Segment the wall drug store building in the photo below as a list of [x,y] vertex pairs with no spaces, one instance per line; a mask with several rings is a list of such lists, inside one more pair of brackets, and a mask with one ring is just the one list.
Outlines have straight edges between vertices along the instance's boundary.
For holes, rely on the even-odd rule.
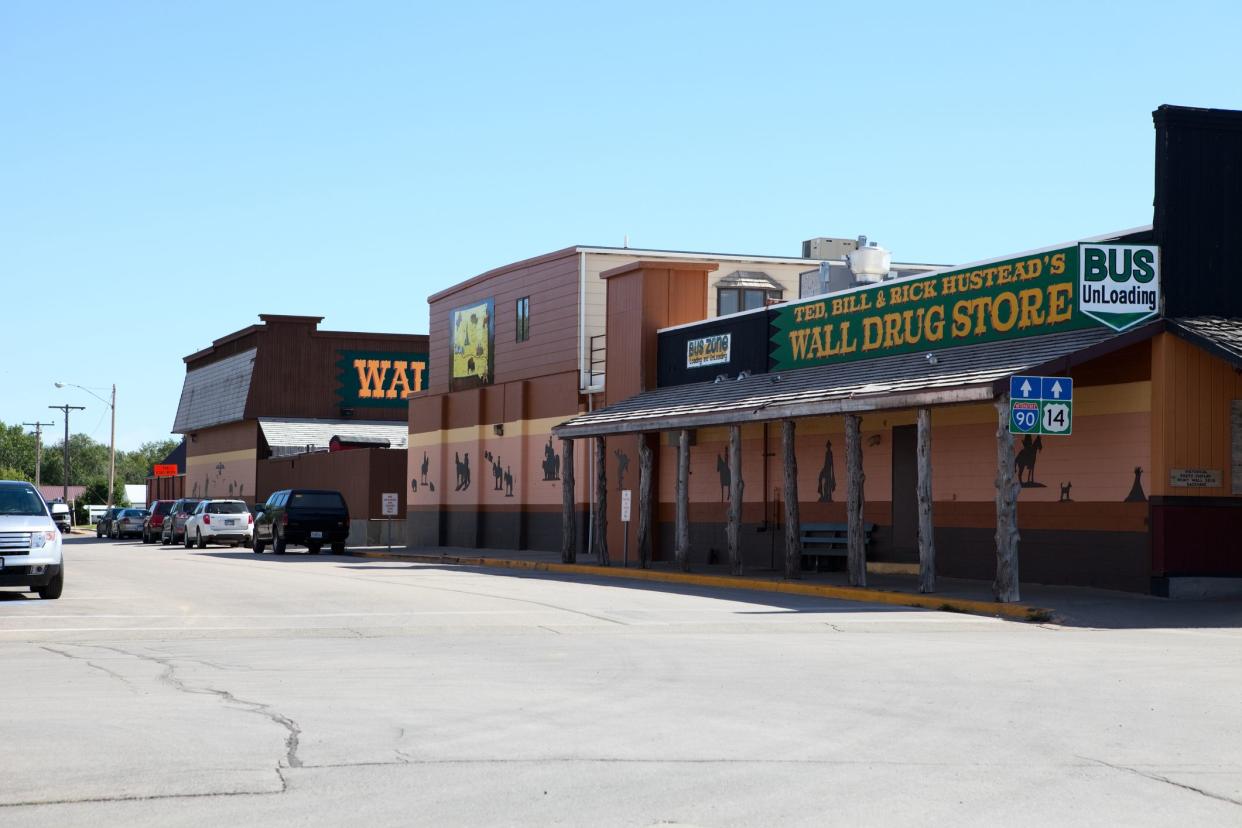
[[[696,563],[728,555],[725,514],[733,478],[745,479],[737,534],[743,566],[776,566],[784,556],[774,502],[791,491],[802,521],[846,521],[847,441],[861,456],[863,519],[876,525],[866,560],[918,570],[921,551],[933,546],[935,574],[995,580],[999,600],[1018,599],[1018,579],[1170,594],[1206,579],[1242,578],[1242,284],[1235,264],[1242,237],[1242,113],[1164,106],[1154,113],[1157,142],[1154,222],[1146,228],[724,318],[650,331],[643,324],[650,296],[694,292],[705,274],[692,268],[662,273],[642,262],[608,280],[609,342],[629,337],[629,373],[609,359],[608,404],[555,426],[558,439],[602,438],[606,495],[597,514],[614,561],[626,531],[630,548]],[[1009,378],[1018,373],[1066,376],[1075,381],[1071,435],[1013,438],[1007,433]],[[642,489],[630,463],[643,444],[652,451],[650,541],[636,537],[644,506],[633,523],[618,524],[620,489]],[[930,454],[932,530],[920,540],[916,485],[921,413]],[[566,557],[581,548],[577,492],[568,492],[564,511]],[[790,434],[797,471],[786,477],[771,425]],[[740,459],[727,450],[732,429],[740,429]],[[850,582],[864,582],[866,571],[851,565]]]
[[[610,315],[615,309],[604,273],[648,261],[664,292],[653,289],[641,314],[643,329],[652,336],[658,326],[687,322],[798,296],[808,277],[813,279],[822,259],[576,246],[498,267],[429,297],[430,382],[428,392],[411,398],[409,420],[408,536],[412,545],[558,550],[564,458],[550,431],[557,422],[615,399],[614,371],[620,376],[632,368],[633,354],[629,331],[612,335]],[[845,264],[838,256],[856,243],[834,240],[829,250],[806,245],[808,253],[823,254],[835,279]],[[581,544],[588,549],[589,498],[582,498]],[[590,459],[580,456],[573,463],[579,481],[593,469]],[[895,264],[896,273],[918,273],[934,269],[926,264]],[[688,267],[703,277],[691,286],[675,277]]]
[[215,340],[211,346],[184,358],[187,370],[172,431],[185,436],[183,497],[233,497],[251,503],[262,502],[274,491],[291,487],[338,489],[343,493],[351,511],[351,544],[378,542],[380,527],[367,522],[381,518],[381,493],[405,491],[408,405],[410,396],[426,387],[427,375],[427,336],[421,335],[318,330],[322,317],[259,314],[261,322]]

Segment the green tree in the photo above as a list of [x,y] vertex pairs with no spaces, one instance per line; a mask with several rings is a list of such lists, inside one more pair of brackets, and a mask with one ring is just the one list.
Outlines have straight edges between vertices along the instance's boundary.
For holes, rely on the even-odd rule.
[[31,482],[29,476],[27,476],[23,470],[10,466],[0,465],[0,480],[15,480]]
[[36,446],[33,434],[28,434],[21,424],[8,425],[0,424],[0,466],[21,471],[24,479],[33,479],[35,468]]
[[[72,434],[69,441],[70,485],[77,485],[89,480],[102,478],[106,481],[108,473],[108,446],[96,442],[86,434]],[[63,440],[45,448],[42,469],[42,482],[46,484],[63,485]]]
[[[92,505],[102,505],[107,503],[108,485],[106,474],[102,477],[89,480],[86,484],[85,490],[79,502]],[[126,506],[130,505],[122,485],[118,483],[115,488],[113,506]]]
[[126,484],[142,484],[153,471],[153,466],[163,460],[177,445],[178,441],[170,439],[143,443],[138,449],[127,452],[118,452],[116,477],[117,485]]

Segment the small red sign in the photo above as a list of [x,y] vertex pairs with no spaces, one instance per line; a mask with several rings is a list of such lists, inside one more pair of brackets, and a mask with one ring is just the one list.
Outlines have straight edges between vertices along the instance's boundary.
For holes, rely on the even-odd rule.
[[175,477],[178,473],[178,468],[176,464],[154,464],[154,476],[158,478],[167,477]]

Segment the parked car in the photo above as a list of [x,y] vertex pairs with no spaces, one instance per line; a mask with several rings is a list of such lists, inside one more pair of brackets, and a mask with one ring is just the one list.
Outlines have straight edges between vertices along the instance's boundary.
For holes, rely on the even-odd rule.
[[142,534],[145,519],[147,514],[144,509],[132,508],[125,508],[118,511],[111,521],[109,537],[116,539],[131,537],[138,537]]
[[107,536],[112,537],[113,522],[122,510],[122,507],[114,507],[106,510],[96,524],[97,539]]
[[187,520],[183,531],[185,548],[196,544],[201,550],[211,543],[226,543],[231,546],[250,545],[252,536],[253,518],[245,502],[238,500],[213,500],[201,501]]
[[348,508],[343,497],[338,491],[293,489],[277,491],[268,498],[255,522],[253,529],[252,550],[260,555],[270,542],[275,554],[285,554],[288,544],[305,545],[311,554],[317,554],[324,545],[330,545],[333,554],[344,554],[350,523]]
[[56,599],[62,595],[64,577],[62,554],[62,535],[53,519],[50,508],[33,485],[20,481],[0,481],[0,586],[15,586],[38,594],[41,598]]
[[144,520],[142,538],[144,543],[153,543],[160,537],[165,519],[170,512],[175,501],[169,500],[156,500],[151,505]]
[[72,514],[69,506],[62,502],[55,502],[48,505],[51,516],[58,529],[64,534],[68,534],[72,528]]
[[201,500],[200,498],[183,498],[174,502],[169,513],[164,520],[161,532],[161,543],[165,545],[180,543],[184,541],[184,526],[186,521]]

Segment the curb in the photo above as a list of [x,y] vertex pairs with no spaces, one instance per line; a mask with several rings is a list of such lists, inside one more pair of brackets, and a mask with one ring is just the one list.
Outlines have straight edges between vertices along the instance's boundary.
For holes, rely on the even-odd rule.
[[1002,603],[873,589],[738,577],[637,569],[628,569],[590,565],[507,559],[475,556],[431,555],[361,551],[349,551],[348,556],[375,559],[546,572],[634,580],[770,592],[847,600],[996,617],[1028,622],[1047,622],[1055,616],[1052,610],[1020,603]]

